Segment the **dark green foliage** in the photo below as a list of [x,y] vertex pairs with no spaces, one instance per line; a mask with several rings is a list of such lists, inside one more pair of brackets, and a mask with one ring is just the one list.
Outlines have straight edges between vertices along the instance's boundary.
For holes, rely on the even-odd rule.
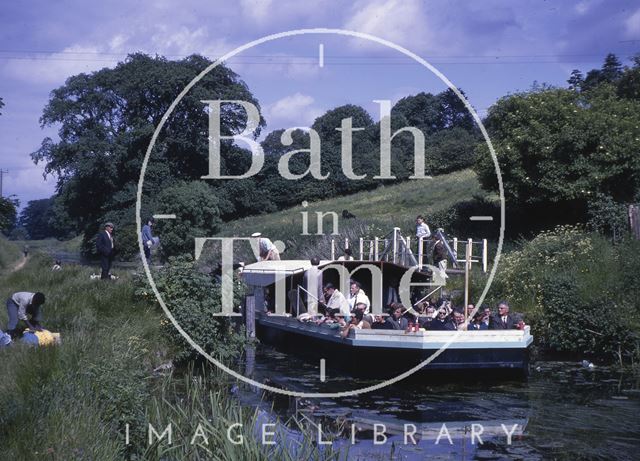
[[543,297],[544,315],[541,324],[549,326],[545,329],[547,346],[558,351],[582,353],[612,359],[617,356],[619,351],[623,351],[627,354],[634,349],[633,338],[628,324],[629,319],[622,315],[627,309],[623,309],[614,301],[605,297],[598,297],[587,300],[581,299],[576,280],[571,277],[564,277],[556,275],[548,278],[543,282]]
[[[537,342],[540,346],[578,354],[587,354],[608,360],[637,360],[640,346],[640,312],[637,307],[640,296],[640,283],[637,276],[640,270],[640,242],[627,238],[615,245],[598,234],[569,226],[561,226],[551,231],[542,232],[532,240],[523,242],[519,248],[502,255],[497,273],[485,304],[492,305],[503,298],[509,300],[513,311],[524,314],[524,320],[531,325]],[[487,277],[476,274],[473,278],[473,298],[477,299]]]
[[[200,272],[196,264],[189,257],[184,258],[171,258],[168,265],[154,275],[157,288],[165,301],[170,312],[181,327],[203,350],[219,360],[224,361],[239,355],[243,341],[242,336],[232,331],[229,317],[214,317],[213,314],[221,312],[221,289],[211,275]],[[181,361],[195,358],[199,355],[168,319],[161,321],[163,331],[168,337],[176,352],[176,360]],[[138,294],[150,300],[156,300],[147,285],[146,279],[140,282]],[[236,282],[234,289],[234,306],[239,306],[243,293],[242,286]]]
[[185,253],[194,254],[194,237],[212,237],[217,233],[218,227],[221,222],[218,205],[219,201],[208,184],[202,181],[181,182],[162,191],[157,199],[157,213],[175,213],[177,218],[169,220],[162,220],[157,223],[155,233],[161,238],[162,252],[165,256],[185,254]]
[[[564,214],[571,209],[576,210],[576,219],[585,222],[587,205],[598,194],[605,194],[620,202],[632,200],[640,188],[640,161],[637,153],[640,148],[640,126],[636,123],[640,116],[640,104],[634,101],[618,98],[612,86],[602,85],[586,94],[562,89],[547,89],[504,97],[490,109],[486,124],[491,134],[502,173],[507,209],[516,210],[531,220],[543,220],[560,209]],[[480,145],[476,168],[482,186],[489,190],[497,190],[497,181],[493,162],[485,145]],[[548,220],[547,225],[563,221]]]
[[627,212],[627,206],[616,202],[611,197],[604,195],[598,195],[593,201],[589,203],[588,212],[589,219],[587,224],[591,229],[611,238],[615,242],[623,238],[629,227]]
[[16,224],[16,220],[17,212],[16,210],[19,205],[18,199],[12,198],[0,197],[0,231],[6,234],[10,232]]
[[[62,87],[54,90],[41,118],[42,126],[60,125],[58,142],[46,137],[38,151],[32,154],[33,160],[46,162],[45,172],[58,175],[57,191],[69,215],[84,233],[84,248],[89,249],[91,240],[108,213],[132,209],[143,158],[155,128],[172,102],[189,82],[212,62],[196,54],[179,61],[169,61],[161,57],[152,58],[143,54],[133,54],[114,68],[70,77]],[[204,77],[178,104],[157,140],[145,175],[144,201],[151,204],[158,193],[177,180],[198,179],[208,171],[208,139],[201,134],[208,131],[208,118],[202,100],[223,99],[245,100],[259,105],[244,83],[228,68],[220,65]],[[222,111],[222,134],[241,131],[244,127],[246,115],[237,107],[225,104]],[[243,157],[237,155],[223,156],[223,174],[239,167],[238,158],[248,159],[247,154]],[[222,147],[223,154],[239,150],[226,141]]]
[[67,239],[75,236],[76,223],[68,216],[65,210],[63,202],[59,197],[55,195],[49,198],[29,201],[26,207],[22,210],[18,221],[18,225],[24,228],[29,239],[36,240],[53,237],[61,239]]
[[[439,210],[429,215],[428,219],[431,229],[442,228],[448,236],[463,236],[467,238],[487,238],[496,239],[499,234],[500,222],[500,205],[498,201],[493,201],[483,197],[474,197],[473,199],[461,201],[450,207],[443,210]],[[492,216],[494,221],[470,221],[470,216]]]

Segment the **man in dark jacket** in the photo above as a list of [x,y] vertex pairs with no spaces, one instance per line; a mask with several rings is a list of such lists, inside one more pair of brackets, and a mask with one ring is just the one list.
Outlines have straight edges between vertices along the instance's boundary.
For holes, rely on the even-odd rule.
[[404,307],[399,304],[394,304],[393,309],[392,315],[386,318],[386,323],[387,329],[400,330],[406,330],[408,327],[408,323],[407,319],[403,317]]
[[451,318],[451,316],[447,314],[447,310],[444,306],[439,309],[437,317],[432,321],[429,327],[430,330],[439,331],[456,331],[456,326]]
[[498,314],[491,317],[489,325],[489,329],[517,329],[518,327],[517,323],[513,316],[509,315],[509,304],[505,301],[503,301],[498,304]]
[[96,248],[101,260],[101,279],[111,279],[110,271],[113,259],[115,246],[113,236],[113,232],[114,226],[111,222],[107,222],[104,227],[104,230],[99,233],[96,242]]

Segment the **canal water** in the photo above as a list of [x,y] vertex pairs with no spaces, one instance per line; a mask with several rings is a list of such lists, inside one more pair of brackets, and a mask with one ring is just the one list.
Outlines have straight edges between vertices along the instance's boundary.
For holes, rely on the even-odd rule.
[[[466,378],[461,382],[428,382],[417,380],[403,381],[369,393],[339,398],[292,398],[243,384],[238,393],[244,404],[261,406],[266,413],[288,424],[290,439],[303,432],[317,440],[319,430],[323,441],[331,440],[333,449],[348,450],[348,459],[361,460],[391,459],[400,460],[640,460],[640,380],[611,367],[585,367],[582,363],[545,361],[533,363],[530,377],[525,381],[491,381]],[[301,392],[332,392],[369,386],[377,382],[357,378],[328,366],[324,383],[320,379],[318,365],[260,344],[255,351],[255,359],[243,363],[245,374],[258,382]]]

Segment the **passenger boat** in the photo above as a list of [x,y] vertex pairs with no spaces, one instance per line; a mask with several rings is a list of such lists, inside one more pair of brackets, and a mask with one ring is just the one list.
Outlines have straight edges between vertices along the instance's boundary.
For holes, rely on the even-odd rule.
[[[388,305],[388,294],[397,293],[399,281],[412,268],[393,260],[320,261],[316,269],[309,260],[258,261],[245,266],[241,276],[250,289],[245,303],[245,317],[248,330],[265,343],[274,345],[286,352],[298,354],[314,360],[324,359],[328,367],[338,367],[360,375],[382,377],[396,376],[415,367],[418,374],[451,372],[506,371],[508,375],[527,375],[529,363],[529,349],[533,339],[528,325],[522,329],[470,331],[408,331],[375,329],[352,329],[347,337],[342,337],[338,328],[300,320],[300,315],[312,301],[313,296],[309,294],[310,272],[322,274],[322,283],[332,282],[337,288],[342,274],[347,273],[359,281],[372,300],[372,310],[377,299]],[[413,269],[409,275],[412,285],[429,286],[433,278],[430,271],[422,271]],[[375,288],[379,293],[372,293],[374,271],[382,275],[382,285]],[[275,296],[277,289],[286,291],[287,296]]]

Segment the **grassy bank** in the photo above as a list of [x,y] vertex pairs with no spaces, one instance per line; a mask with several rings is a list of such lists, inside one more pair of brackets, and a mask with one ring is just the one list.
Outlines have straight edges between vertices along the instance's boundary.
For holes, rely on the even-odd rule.
[[[48,257],[35,256],[21,269],[2,278],[2,299],[17,291],[43,291],[48,299],[44,307],[44,325],[52,331],[62,332],[62,345],[54,348],[31,348],[17,344],[0,352],[3,369],[0,379],[0,444],[7,459],[24,460],[37,459],[37,455],[48,454],[49,459],[123,459],[122,431],[126,423],[143,422],[146,405],[152,388],[147,381],[150,372],[163,354],[161,338],[157,335],[159,315],[150,307],[132,302],[131,286],[127,277],[111,284],[89,279],[90,268],[69,265],[61,272],[51,272]],[[0,309],[0,325],[6,325],[6,310]]]
[[[310,201],[306,208],[299,206],[271,214],[250,217],[228,222],[222,225],[219,235],[228,236],[250,235],[258,229],[271,235],[290,234],[292,228],[301,233],[301,212],[308,211],[310,218],[310,232],[315,233],[315,212],[325,212],[334,211],[341,215],[342,210],[347,210],[362,220],[399,226],[408,232],[414,232],[416,214],[429,215],[437,211],[446,209],[459,202],[476,196],[483,197],[488,194],[481,189],[475,174],[472,170],[463,170],[453,173],[436,176],[428,180],[407,181],[396,185],[382,186],[376,189],[347,196],[318,201]],[[328,233],[331,229],[327,224]]]
[[[152,302],[134,300],[135,277],[124,273],[118,281],[90,280],[91,268],[67,264],[61,272],[50,271],[49,256],[34,255],[21,270],[4,275],[0,280],[4,299],[15,291],[36,290],[46,293],[43,323],[49,330],[62,333],[62,345],[36,349],[18,343],[0,350],[0,445],[3,459],[22,460],[118,460],[219,459],[224,460],[287,459],[288,446],[264,447],[254,430],[260,413],[240,406],[229,391],[234,383],[227,374],[208,368],[195,375],[188,371],[175,377],[161,377],[152,370],[172,360],[175,351],[162,324],[165,317]],[[165,442],[148,445],[148,426],[150,422],[161,431],[171,422],[176,432],[172,446]],[[226,427],[239,422],[245,429],[241,446],[233,444],[226,438]],[[303,438],[298,448],[305,458],[312,459],[320,457],[310,438]],[[200,439],[196,445],[191,444],[191,436],[199,422],[204,422],[208,445]],[[6,310],[0,310],[0,325],[6,326]],[[125,445],[125,426],[129,426],[130,445]]]
[[0,236],[0,273],[6,272],[6,271],[11,269],[20,259],[22,256],[22,252],[21,247],[14,242],[7,240],[4,236]]

